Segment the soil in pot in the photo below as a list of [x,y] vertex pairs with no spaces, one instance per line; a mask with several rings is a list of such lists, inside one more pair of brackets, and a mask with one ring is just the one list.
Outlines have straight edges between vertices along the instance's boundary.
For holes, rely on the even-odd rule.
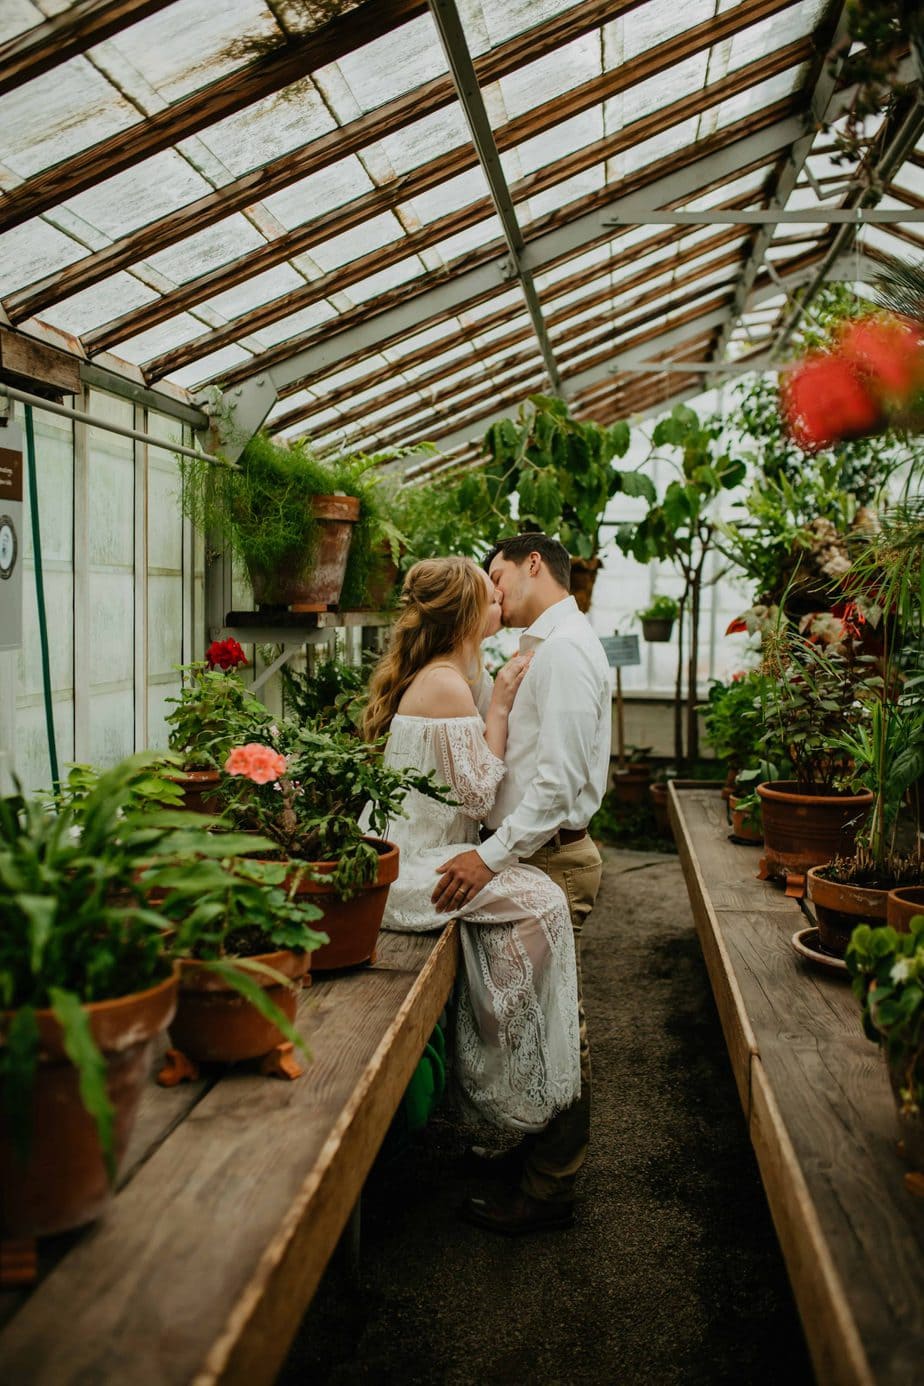
[[873,801],[873,794],[866,789],[855,795],[815,792],[811,786],[803,787],[795,781],[775,781],[757,785],[757,792],[762,802],[762,818],[765,848],[759,874],[760,879],[775,878],[787,881],[787,892],[800,897],[804,891],[805,873],[812,867],[821,865],[838,857],[849,857],[853,855],[857,833],[864,823]]
[[339,601],[346,572],[353,527],[359,518],[360,504],[358,498],[342,495],[312,496],[311,503],[313,515],[320,528],[318,543],[311,562],[305,566],[301,555],[293,554],[290,562],[269,573],[250,567],[249,572],[256,605],[262,608],[286,608],[300,612],[323,611],[335,607]]
[[[95,1125],[80,1099],[78,1073],[65,1055],[60,1027],[50,1010],[37,1012],[42,1058],[35,1078],[30,1152],[24,1163],[15,1151],[0,1113],[0,1236],[11,1239],[48,1235],[79,1227],[100,1217],[112,1195]],[[143,1087],[149,1077],[154,1041],[173,1017],[177,996],[177,978],[173,975],[152,988],[120,998],[90,1004],[85,1007],[93,1035],[107,1063],[107,1091],[115,1109],[114,1144],[117,1168],[126,1149]]]
[[[192,958],[180,961],[179,998],[175,1017],[169,1029],[171,1044],[193,1063],[206,1062],[234,1063],[264,1057],[286,1042],[278,1027],[259,1013],[252,1004],[220,977]],[[271,968],[291,981],[301,979],[309,969],[309,953],[281,950],[253,956],[253,960]],[[248,974],[291,1022],[295,1017],[298,993],[294,988],[274,982],[272,978],[253,972]],[[171,1080],[165,1073],[160,1080],[167,1083]]]
[[910,921],[917,915],[924,915],[924,886],[905,886],[888,892],[886,912],[886,923],[899,932],[910,932]]
[[807,872],[807,892],[813,906],[818,928],[819,944],[824,951],[840,958],[844,957],[854,928],[862,922],[874,927],[885,924],[888,893],[887,889],[843,883],[827,879],[824,874],[825,866],[815,866]]
[[[391,883],[398,878],[399,850],[394,844],[379,839],[369,839],[379,852],[378,871],[374,880],[365,886],[351,900],[344,900],[323,881],[304,879],[299,884],[298,893],[311,896],[313,902],[324,911],[317,927],[328,935],[330,941],[310,954],[311,973],[353,966],[374,961],[375,947]],[[336,868],[335,862],[307,863],[319,875],[330,875]]]
[[602,562],[598,556],[588,559],[571,556],[571,567],[570,590],[574,597],[580,611],[586,614],[590,610],[593,590],[597,574]]

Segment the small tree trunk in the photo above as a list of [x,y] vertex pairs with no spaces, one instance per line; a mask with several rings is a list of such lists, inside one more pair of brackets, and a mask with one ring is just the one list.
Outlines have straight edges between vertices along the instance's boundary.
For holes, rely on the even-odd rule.
[[684,757],[683,717],[684,621],[688,593],[686,588],[679,602],[678,623],[678,637],[677,660],[674,701],[674,755],[678,771],[682,768]]
[[693,578],[691,592],[691,619],[690,652],[687,670],[687,752],[689,760],[694,761],[699,758],[699,731],[697,711],[697,674],[699,643],[699,624],[701,605],[701,564]]

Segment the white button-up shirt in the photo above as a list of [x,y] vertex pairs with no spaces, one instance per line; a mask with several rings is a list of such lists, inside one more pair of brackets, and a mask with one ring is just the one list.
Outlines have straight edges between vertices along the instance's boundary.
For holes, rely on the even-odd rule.
[[518,690],[510,715],[506,755],[507,771],[486,824],[497,831],[477,849],[488,868],[496,872],[534,854],[562,828],[584,829],[599,806],[608,781],[611,735],[611,697],[608,665],[601,642],[571,596],[548,607],[520,638],[520,652],[535,651],[532,662]]

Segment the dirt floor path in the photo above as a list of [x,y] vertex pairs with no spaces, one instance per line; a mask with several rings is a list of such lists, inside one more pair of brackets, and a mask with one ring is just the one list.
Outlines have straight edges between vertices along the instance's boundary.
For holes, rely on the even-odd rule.
[[361,1268],[357,1282],[339,1251],[322,1282],[279,1380],[284,1385],[476,1386],[528,1382],[533,1386],[667,1386],[671,1383],[808,1386],[812,1378],[800,1328],[736,1095],[677,860],[606,849],[605,885],[584,934],[585,997],[594,1070],[594,1140],[582,1181],[578,1221],[574,1229],[520,1240],[497,1237],[457,1221],[455,1207],[474,1186],[459,1167],[467,1134],[444,1112],[405,1154],[376,1166],[364,1194]]

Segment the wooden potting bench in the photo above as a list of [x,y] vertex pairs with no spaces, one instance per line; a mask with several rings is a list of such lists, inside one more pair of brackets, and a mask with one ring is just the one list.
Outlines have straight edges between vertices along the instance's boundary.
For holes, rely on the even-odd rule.
[[907,1386],[924,1379],[924,1200],[905,1190],[905,1167],[897,1152],[895,1111],[882,1057],[862,1033],[859,1008],[844,977],[803,961],[791,946],[792,935],[809,924],[798,902],[785,897],[781,886],[756,880],[760,849],[732,844],[718,788],[671,786],[670,811],[695,920],[747,1124],[819,1383]]
[[381,934],[374,966],[317,978],[301,999],[298,1023],[314,1055],[296,1082],[265,1078],[253,1070],[224,1073],[176,1089],[147,1086],[116,1200],[95,1227],[45,1245],[42,1281],[32,1291],[0,1294],[0,1381],[5,1386],[63,1386],[71,1382],[148,1386],[237,1382],[252,1386],[273,1381],[311,1297],[358,1200],[362,1185],[452,987],[459,948],[455,923],[436,936]]

